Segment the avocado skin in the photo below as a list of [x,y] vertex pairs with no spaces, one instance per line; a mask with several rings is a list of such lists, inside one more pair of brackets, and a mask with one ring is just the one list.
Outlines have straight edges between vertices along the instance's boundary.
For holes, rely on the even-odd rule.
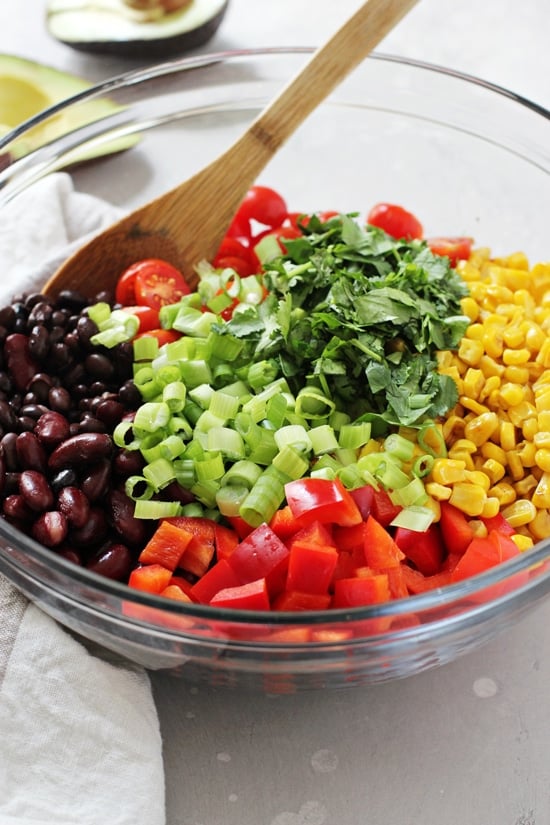
[[213,37],[220,25],[226,13],[229,1],[227,0],[218,13],[193,30],[166,37],[124,40],[104,40],[80,41],[57,38],[61,42],[77,51],[95,54],[111,55],[135,59],[146,59],[150,58],[154,60],[176,55],[204,45]]

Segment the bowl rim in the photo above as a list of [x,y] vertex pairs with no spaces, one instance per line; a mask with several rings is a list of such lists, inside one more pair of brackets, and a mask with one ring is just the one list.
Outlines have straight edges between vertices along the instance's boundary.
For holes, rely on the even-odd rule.
[[[319,611],[260,611],[228,609],[192,603],[182,603],[143,592],[74,564],[44,547],[0,517],[0,536],[6,543],[21,546],[26,554],[35,561],[48,564],[55,572],[69,577],[73,582],[95,590],[102,595],[137,603],[160,611],[199,619],[240,624],[286,626],[348,623],[391,616],[399,617],[407,614],[436,608],[440,611],[500,583],[517,574],[550,562],[550,539],[541,540],[531,549],[483,573],[449,585],[381,604]],[[56,103],[18,125],[0,139],[0,151],[21,135],[72,104],[93,99],[107,93],[166,75],[202,68],[226,61],[277,56],[311,55],[316,49],[305,45],[218,51],[154,64],[147,67],[118,74]],[[538,103],[490,81],[447,67],[406,57],[374,51],[367,59],[406,66],[446,76],[481,88],[519,104],[550,121],[550,110]],[[541,575],[532,577],[519,588],[508,591],[497,599],[464,607],[459,616],[470,615],[474,609],[488,608],[509,600],[550,578],[550,567]],[[96,611],[112,612],[98,601],[91,604],[77,593],[70,593],[71,600],[85,603]],[[20,568],[20,563],[0,546],[0,556],[4,556]],[[183,637],[193,631],[170,628],[170,633]],[[436,622],[447,621],[450,616],[439,615]],[[125,621],[139,624],[138,620],[126,615]],[[432,624],[431,619],[422,626]]]
[[[266,47],[226,50],[154,63],[146,67],[120,73],[98,83],[94,83],[88,88],[55,103],[22,122],[0,138],[0,151],[26,132],[42,123],[43,121],[76,103],[91,100],[104,94],[162,76],[202,68],[218,63],[245,58],[293,55],[311,55],[317,50],[310,46],[284,46],[282,47]],[[374,50],[364,61],[379,61],[398,64],[446,76],[481,88],[513,101],[550,121],[550,109],[518,93],[475,75],[438,64]]]

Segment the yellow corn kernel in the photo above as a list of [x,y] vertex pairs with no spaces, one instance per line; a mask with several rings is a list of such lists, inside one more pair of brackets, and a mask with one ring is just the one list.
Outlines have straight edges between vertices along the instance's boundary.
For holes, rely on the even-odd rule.
[[484,347],[482,342],[477,340],[473,340],[464,336],[460,343],[458,351],[458,356],[462,361],[470,366],[476,366],[479,364],[484,353]]
[[535,445],[539,449],[550,449],[550,431],[540,430],[535,433],[533,437],[533,441]]
[[471,483],[480,486],[487,492],[491,486],[489,477],[481,471],[468,471],[466,476],[466,480]]
[[463,381],[462,393],[472,399],[478,399],[485,383],[485,378],[481,370],[473,368],[468,368],[464,376]]
[[518,533],[514,533],[510,538],[515,543],[517,547],[520,552],[524,552],[532,548],[534,544],[533,538],[529,536],[522,535]]
[[[505,267],[515,270],[529,270],[529,262],[527,257],[524,252],[518,251],[511,254],[502,259],[502,262]],[[525,289],[520,291],[526,291]]]
[[441,517],[441,509],[439,500],[434,498],[428,497],[428,500],[422,506],[431,510],[433,514],[433,522],[436,523],[440,521]]
[[539,541],[544,539],[550,537],[550,513],[548,509],[539,509],[534,519],[529,523],[528,528],[535,541]]
[[381,452],[382,450],[382,445],[381,441],[377,439],[371,438],[360,450],[360,457],[374,453]]
[[546,449],[537,449],[534,457],[536,465],[544,472],[550,473],[550,450]]
[[466,409],[478,415],[489,412],[489,408],[472,398],[470,398],[466,395],[461,394],[459,400],[460,404]]
[[517,450],[514,450],[507,453],[507,461],[508,473],[515,482],[521,479],[525,476],[525,471],[524,466],[521,460],[521,456]]
[[501,382],[501,378],[495,375],[491,375],[485,379],[484,384],[479,396],[478,401],[483,402],[490,398],[492,393],[498,393],[500,386]]
[[530,382],[530,372],[527,367],[512,365],[514,366],[507,366],[504,372],[503,378],[504,378],[506,382],[513,384],[526,385]]
[[480,516],[483,511],[487,496],[484,488],[466,481],[467,482],[459,482],[454,484],[449,502],[463,512],[470,516]]
[[446,501],[450,498],[451,494],[451,488],[442,484],[435,482],[428,482],[425,486],[426,493],[436,501]]
[[550,431],[550,410],[548,410],[539,412],[537,420],[538,424],[538,429],[542,432],[546,431]]
[[475,300],[469,296],[467,296],[460,301],[461,305],[462,313],[470,318],[471,322],[475,322],[479,316],[479,312],[480,310],[479,306]]
[[479,451],[480,455],[485,459],[491,459],[503,465],[506,465],[506,451],[497,444],[491,441],[488,441],[480,446]]
[[472,441],[468,439],[463,438],[459,438],[451,444],[450,450],[463,452],[471,454],[475,453],[477,449],[477,445]]
[[522,348],[516,349],[506,348],[503,350],[502,357],[503,363],[508,366],[513,365],[524,365],[530,360],[531,354],[528,348]]
[[537,509],[546,509],[550,508],[550,474],[543,471],[536,488],[533,493],[532,500],[533,503]]
[[535,405],[537,412],[546,411],[550,411],[550,387],[543,391],[537,392],[535,390]]
[[465,422],[461,416],[454,414],[450,414],[444,421],[442,427],[442,433],[445,443],[449,443],[450,440],[456,432],[463,432],[465,426]]
[[550,339],[546,337],[542,344],[538,353],[535,357],[536,362],[542,364],[546,368],[550,368]]
[[[511,324],[503,331],[503,339],[506,347],[515,350],[523,346],[525,342],[525,332],[522,326],[518,324]],[[503,360],[504,358],[504,353],[509,352],[506,348],[503,353]],[[530,358],[530,350],[528,350]]]
[[488,477],[491,486],[499,482],[506,474],[506,470],[502,463],[492,458],[487,458],[481,465],[482,472]]
[[431,480],[439,484],[448,485],[466,480],[466,466],[464,461],[460,460],[444,458],[436,458],[431,470]]
[[525,390],[522,385],[506,382],[501,385],[499,392],[499,397],[502,404],[506,407],[516,407],[524,401],[525,397]]
[[464,450],[455,449],[453,446],[448,452],[447,457],[453,460],[462,462],[464,466],[467,471],[473,471],[475,468],[475,463],[471,453]]
[[484,412],[467,422],[464,429],[464,434],[466,438],[472,441],[479,447],[491,437],[499,427],[499,420],[496,412]]
[[518,269],[507,267],[498,267],[494,265],[491,265],[490,270],[492,277],[498,277],[500,282],[510,289],[529,289],[530,285],[530,273],[522,269]]
[[522,433],[525,439],[529,441],[534,441],[536,436],[539,431],[539,427],[538,418],[533,417],[526,419],[522,426]]
[[501,330],[497,332],[496,324],[488,327],[482,339],[482,341],[484,352],[487,356],[496,359],[501,359],[504,347],[504,343]]
[[507,412],[509,419],[517,428],[521,428],[526,420],[533,417],[537,418],[537,411],[535,406],[528,401],[525,400],[521,403],[510,407]]
[[515,484],[515,488],[516,492],[519,497],[529,497],[532,495],[532,491],[537,487],[538,479],[531,473],[521,479]]
[[526,441],[518,446],[517,452],[523,467],[533,467],[537,465],[536,456],[537,449],[532,441]]
[[506,452],[513,450],[516,446],[516,431],[514,425],[510,422],[501,420],[499,426],[499,441],[502,449]]
[[487,497],[485,501],[481,515],[484,518],[492,518],[498,515],[500,511],[500,503],[497,497]]
[[473,340],[481,341],[483,337],[484,333],[484,327],[482,323],[473,323],[466,329],[465,336],[466,337]]
[[494,496],[499,500],[501,507],[511,503],[516,500],[517,496],[515,489],[511,484],[505,481],[501,481],[489,489],[489,496]]
[[537,509],[532,502],[526,499],[517,499],[514,503],[502,509],[502,514],[512,527],[516,527],[528,524],[534,519],[537,513]]
[[482,520],[478,519],[470,519],[469,522],[469,526],[473,533],[474,537],[481,538],[485,538],[488,534],[488,530],[486,524]]
[[486,377],[495,376],[502,377],[505,370],[505,367],[496,360],[485,353],[480,359],[477,365],[481,368]]

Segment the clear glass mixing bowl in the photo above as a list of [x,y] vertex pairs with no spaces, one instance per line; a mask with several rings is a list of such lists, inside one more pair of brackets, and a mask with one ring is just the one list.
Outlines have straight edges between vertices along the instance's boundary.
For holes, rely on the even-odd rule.
[[[0,570],[25,594],[66,627],[142,665],[217,684],[257,687],[271,692],[377,683],[410,675],[451,660],[478,647],[534,607],[550,591],[550,542],[544,541],[529,552],[489,572],[453,586],[378,606],[320,613],[257,613],[188,606],[136,592],[65,561],[0,520]],[[550,112],[505,90],[443,68],[375,54],[353,73],[306,122],[267,167],[259,181],[282,191],[292,211],[332,209],[363,212],[378,201],[398,202],[413,210],[422,219],[427,235],[471,235],[500,255],[523,249],[533,262],[550,257]],[[0,211],[38,178],[69,166],[76,187],[126,208],[137,206],[197,170],[228,146],[309,57],[309,48],[289,48],[213,54],[171,62],[110,80],[35,117],[0,141],[0,155],[19,156],[0,173]],[[96,120],[32,150],[32,130],[51,122],[66,129],[78,119],[70,113],[106,98],[116,107],[93,109]],[[103,158],[83,163],[87,155],[107,151]],[[113,147],[132,146],[126,151],[108,154]]]

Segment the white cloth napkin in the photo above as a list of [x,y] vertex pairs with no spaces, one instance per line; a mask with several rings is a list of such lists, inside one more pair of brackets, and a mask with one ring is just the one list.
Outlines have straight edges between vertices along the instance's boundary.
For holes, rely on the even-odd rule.
[[[19,593],[4,577],[0,575],[0,825],[163,825],[165,819],[162,741],[149,678],[146,671],[81,643]],[[116,218],[118,211],[95,198],[75,191],[67,173],[57,173],[39,182],[3,210],[0,225],[0,306],[8,304],[15,293],[36,290],[62,259],[85,237]]]

